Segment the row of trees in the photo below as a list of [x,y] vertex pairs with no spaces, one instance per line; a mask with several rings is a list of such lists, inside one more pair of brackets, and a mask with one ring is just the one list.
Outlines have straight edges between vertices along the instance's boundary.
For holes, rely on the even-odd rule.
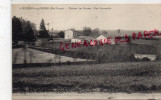
[[14,42],[23,41],[29,41],[30,42],[34,40],[35,39],[34,35],[35,35],[33,30],[36,30],[35,24],[34,24],[29,21],[25,21],[24,19],[20,18],[18,18],[14,16],[12,19],[12,36],[13,34],[12,38]]
[[[48,38],[49,36],[49,31],[46,29],[44,20],[42,19],[40,24],[40,28],[38,32],[36,29],[36,25],[33,23],[29,21],[24,20],[21,16],[21,18],[19,18],[15,16],[12,19],[12,30],[13,38],[12,38],[14,42],[23,41],[27,42],[31,42],[37,39],[38,38]],[[81,33],[82,35],[87,36],[93,36],[98,35],[99,31],[99,29],[95,29],[93,30],[89,27],[84,27],[82,32]],[[64,36],[64,32],[61,31],[59,34],[62,39]]]
[[17,43],[19,41],[31,42],[35,40],[36,40],[37,37],[44,38],[50,37],[49,36],[48,32],[45,27],[45,23],[43,19],[42,19],[40,24],[40,28],[39,33],[36,29],[36,25],[33,23],[29,21],[24,20],[21,16],[21,18],[16,17],[15,15],[12,19],[12,40]]

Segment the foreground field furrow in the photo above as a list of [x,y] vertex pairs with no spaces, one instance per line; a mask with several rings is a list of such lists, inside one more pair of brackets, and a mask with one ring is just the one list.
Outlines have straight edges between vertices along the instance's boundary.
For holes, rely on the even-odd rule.
[[70,91],[85,92],[89,91],[94,92],[92,91],[98,92],[102,91],[103,92],[150,92],[156,91],[154,92],[160,92],[161,90],[161,63],[160,61],[156,61],[154,62],[147,62],[119,63],[101,64],[82,66],[84,65],[62,66],[45,67],[23,68],[17,68],[13,69],[13,92],[46,92],[50,91],[53,92],[58,92],[65,91],[72,92]]

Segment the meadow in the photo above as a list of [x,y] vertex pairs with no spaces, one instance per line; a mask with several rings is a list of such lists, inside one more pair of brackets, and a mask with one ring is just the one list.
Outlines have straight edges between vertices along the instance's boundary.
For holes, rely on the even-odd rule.
[[[132,55],[137,54],[152,54],[157,55],[157,59],[161,59],[161,49],[160,40],[144,40],[140,41],[138,40],[136,41],[131,42],[127,43],[124,43],[112,45],[108,44],[99,45],[91,46],[83,46],[83,44],[80,44],[81,47],[72,48],[72,43],[69,47],[69,49],[67,49],[61,50],[61,48],[65,48],[65,46],[63,46],[60,48],[61,44],[61,42],[56,42],[58,43],[52,42],[45,42],[43,43],[42,48],[38,49],[38,50],[45,51],[44,48],[47,48],[50,49],[46,52],[52,52],[52,53],[66,56],[75,58],[88,59],[94,60],[98,63],[102,63],[117,62],[135,61],[136,59],[132,58],[135,57]],[[68,42],[63,43],[66,44],[68,44]],[[136,43],[133,43],[134,42]]]
[[75,65],[53,66],[39,67],[17,68],[13,68],[13,92],[15,93],[19,92],[23,93],[30,92],[79,92],[125,92],[129,93],[140,92],[161,92],[161,61],[156,61],[152,62],[130,62],[122,63],[122,62],[103,64],[79,65]]

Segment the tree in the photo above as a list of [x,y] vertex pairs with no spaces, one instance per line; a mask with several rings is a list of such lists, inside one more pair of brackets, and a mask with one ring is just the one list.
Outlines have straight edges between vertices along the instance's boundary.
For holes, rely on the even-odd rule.
[[89,27],[84,27],[83,30],[83,35],[88,36],[91,32],[91,28]]
[[40,38],[45,38],[49,37],[48,31],[46,29],[44,20],[42,18],[40,25],[40,29],[39,34]]
[[35,36],[39,35],[38,34],[38,31],[36,29],[36,24],[35,23],[31,23],[30,21],[30,24]]
[[91,33],[93,34],[88,34],[93,37],[98,37],[100,35],[100,31],[99,28],[94,28],[96,29],[93,29]]
[[29,21],[28,21],[26,26],[24,30],[24,41],[31,42],[34,40],[34,33],[32,29]]
[[[28,21],[24,20],[21,16],[19,19],[22,25],[22,29],[24,32],[26,25],[27,27]],[[36,29],[36,24],[29,21],[29,23],[33,31],[35,36],[38,34],[38,33]]]
[[60,37],[63,38],[64,38],[64,32],[62,30],[59,34]]
[[46,30],[45,23],[43,19],[42,18],[40,25],[40,30]]
[[22,41],[23,40],[23,36],[22,31],[23,33],[22,26],[22,25],[20,21],[17,17],[14,16],[12,19],[12,40],[15,42],[17,42],[21,40]]

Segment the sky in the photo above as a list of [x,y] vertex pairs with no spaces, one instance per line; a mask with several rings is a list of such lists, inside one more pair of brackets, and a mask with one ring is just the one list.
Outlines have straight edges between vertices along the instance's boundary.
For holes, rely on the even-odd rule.
[[[48,23],[50,24],[49,29],[53,28],[53,30],[65,30],[73,28],[80,30],[85,26],[90,27],[93,29],[98,28],[102,30],[113,30],[117,29],[130,30],[149,30],[156,29],[161,30],[161,5],[155,4],[118,4],[114,4],[90,5],[89,4],[83,5],[63,5],[57,4],[53,5],[49,4],[41,4],[37,5],[33,4],[13,4],[12,7],[12,16],[22,17],[23,18],[32,22],[36,24],[37,29],[39,29],[40,23],[42,19],[43,18],[46,24]],[[24,7],[31,7],[35,9],[21,9]],[[92,9],[87,9],[87,8],[91,8]],[[94,9],[94,8],[98,8],[99,9]],[[48,26],[46,25],[47,30]],[[43,9],[46,8],[48,9]],[[81,8],[83,9],[78,9]]]

